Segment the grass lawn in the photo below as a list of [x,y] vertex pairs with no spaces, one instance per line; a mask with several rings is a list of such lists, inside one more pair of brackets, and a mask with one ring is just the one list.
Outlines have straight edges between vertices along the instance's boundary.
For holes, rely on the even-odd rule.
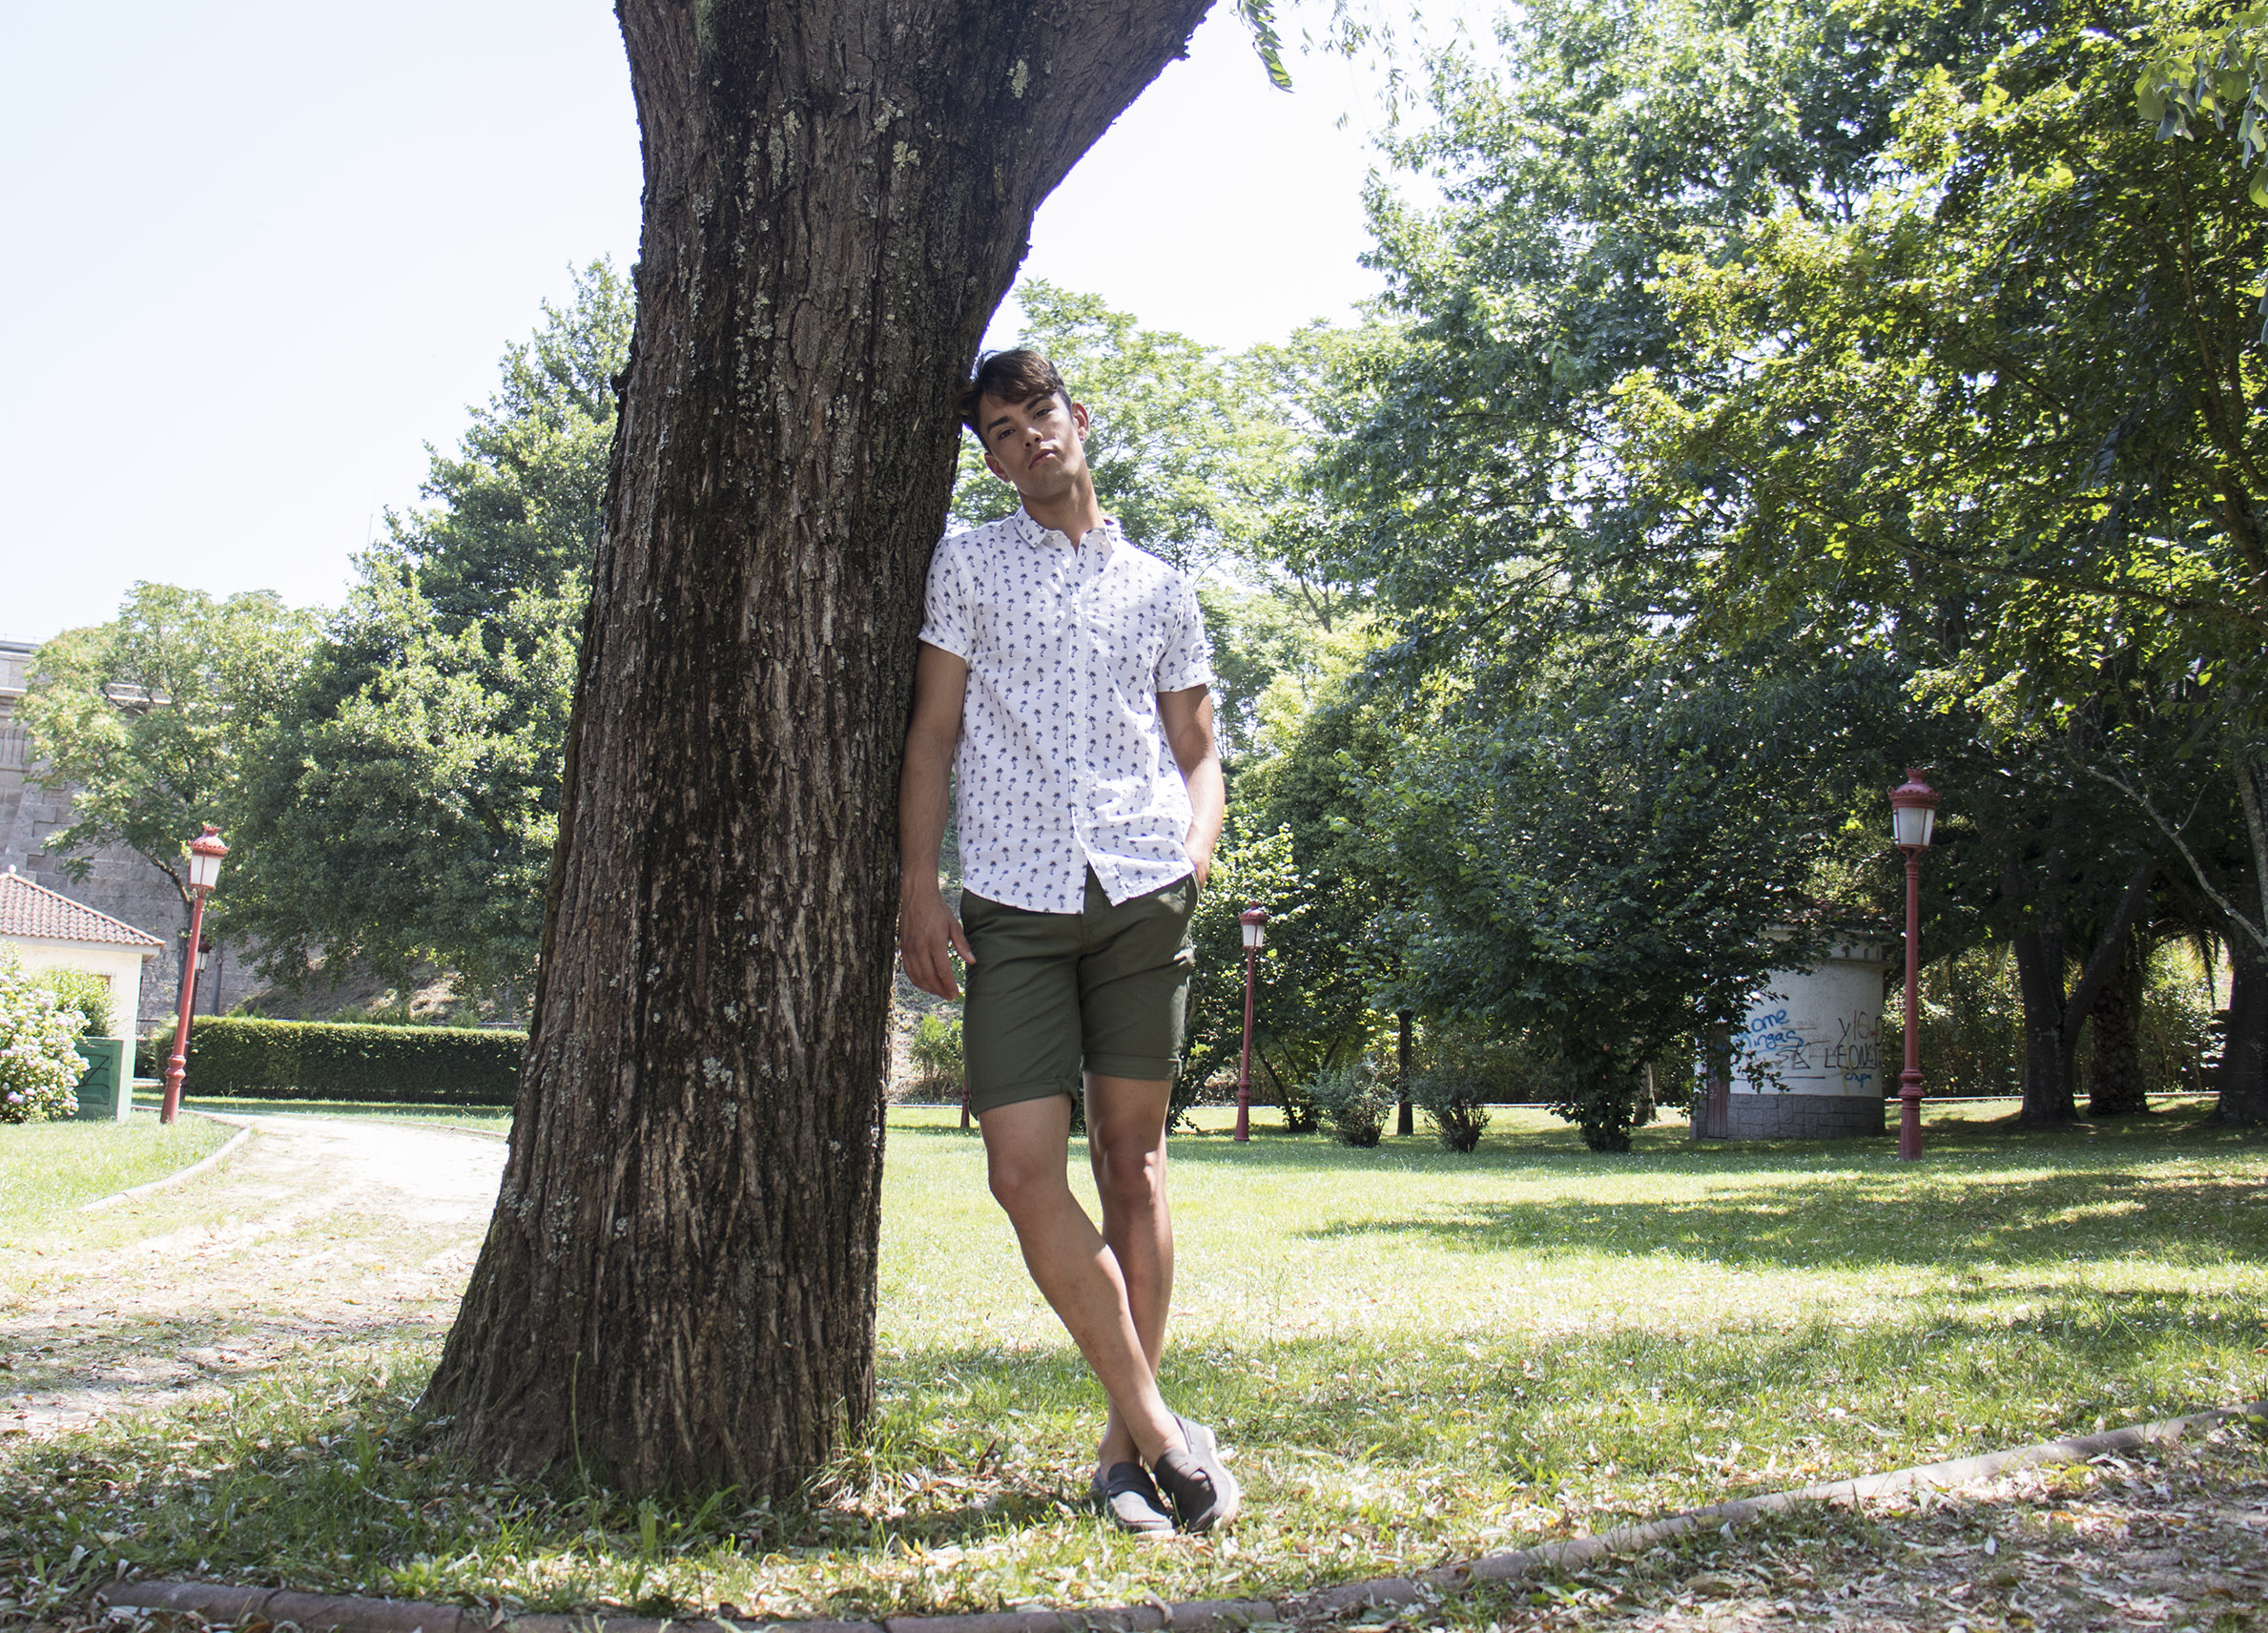
[[457,1466],[413,1408],[430,1351],[366,1353],[244,1383],[228,1404],[0,1454],[0,1510],[25,1515],[26,1552],[163,1574],[553,1608],[617,1604],[650,1614],[732,1605],[749,1618],[1227,1597],[1382,1575],[1755,1491],[1997,1448],[2268,1395],[2268,1139],[2205,1127],[2194,1100],[2128,1125],[2023,1137],[1995,1127],[2008,1103],[1935,1107],[1925,1162],[1898,1164],[1891,1141],[1690,1147],[1680,1126],[1642,1131],[1632,1154],[1601,1158],[1539,1112],[1502,1112],[1478,1152],[1457,1157],[1421,1138],[1360,1151],[1267,1130],[1238,1148],[1216,1113],[1172,1148],[1180,1265],[1167,1397],[1220,1429],[1247,1486],[1247,1518],[1226,1536],[1143,1547],[1107,1532],[1082,1502],[1102,1399],[1022,1272],[1008,1229],[984,1192],[979,1147],[947,1107],[893,1113],[885,1204],[876,1420],[797,1505],[628,1503],[597,1492],[494,1480]]
[[169,1128],[154,1113],[137,1108],[126,1122],[67,1121],[0,1126],[0,1240],[15,1240],[35,1228],[46,1227],[87,1202],[162,1177],[201,1159],[235,1135],[235,1128],[200,1118],[185,1117]]

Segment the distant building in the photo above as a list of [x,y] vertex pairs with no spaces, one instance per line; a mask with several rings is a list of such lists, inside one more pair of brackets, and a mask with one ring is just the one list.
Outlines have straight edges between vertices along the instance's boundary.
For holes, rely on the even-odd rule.
[[1752,1000],[1738,1037],[1712,1061],[1701,1062],[1702,1097],[1692,1124],[1695,1138],[1831,1138],[1882,1133],[1886,1127],[1886,1097],[1897,1085],[1882,1054],[1881,1021],[1888,947],[1869,941],[1838,941],[1812,967],[1772,971],[1764,990]]
[[111,989],[113,1037],[133,1038],[142,1004],[145,963],[163,955],[167,948],[160,939],[29,879],[12,867],[0,874],[0,943],[11,948],[28,973],[52,969],[74,970],[96,977]]
[[[142,970],[135,1019],[144,1028],[170,1020],[177,1001],[187,913],[172,881],[144,858],[121,846],[106,847],[86,857],[92,869],[84,881],[73,879],[60,866],[64,858],[46,850],[48,837],[70,823],[73,791],[42,789],[33,779],[27,730],[16,716],[16,706],[25,694],[34,646],[0,640],[0,869],[11,869],[27,880],[156,940],[157,955]],[[222,946],[208,957],[197,998],[198,1013],[221,1012],[261,985],[233,950]]]

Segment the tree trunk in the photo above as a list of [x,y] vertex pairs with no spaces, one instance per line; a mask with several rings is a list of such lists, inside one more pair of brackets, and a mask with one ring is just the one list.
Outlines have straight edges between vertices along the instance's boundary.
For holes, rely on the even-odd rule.
[[2075,1120],[2075,1102],[2069,1070],[2070,1054],[2065,1042],[2063,1021],[2065,1002],[2060,937],[2049,939],[2028,929],[2012,938],[2025,1035],[2023,1098],[2018,1122],[2023,1127],[2052,1126]]
[[2268,960],[2248,942],[2233,937],[2228,943],[2232,965],[2231,1000],[2217,1074],[2217,1096],[2215,1120],[2223,1124],[2255,1125],[2268,1123]]
[[2113,1117],[2148,1111],[2140,1045],[2140,1023],[2148,961],[2140,936],[2130,933],[2123,942],[2116,966],[2097,991],[2090,1011],[2093,1029],[2088,1111],[2090,1117]]
[[529,1049],[498,1209],[428,1397],[480,1463],[515,1474],[568,1466],[622,1490],[787,1494],[870,1414],[887,1009],[896,904],[895,789],[927,559],[943,521],[955,457],[954,390],[1023,252],[1034,209],[1081,154],[1186,41],[1205,0],[1090,0],[1077,8],[993,6],[982,0],[620,0],[647,167],[636,324],[586,629]]
[[1411,1137],[1413,1133],[1413,1109],[1411,1092],[1412,1043],[1412,1034],[1413,1017],[1412,1010],[1397,1010],[1397,1111],[1396,1133],[1398,1137]]

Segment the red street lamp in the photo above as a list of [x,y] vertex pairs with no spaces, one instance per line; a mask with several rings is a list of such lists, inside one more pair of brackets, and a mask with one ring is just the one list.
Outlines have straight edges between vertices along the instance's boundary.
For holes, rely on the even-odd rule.
[[201,921],[207,899],[216,887],[222,860],[228,850],[215,824],[206,823],[202,835],[187,846],[193,913],[182,973],[175,1045],[166,1069],[161,1122],[170,1126],[177,1121],[181,1084],[184,1077],[201,936]]
[[1899,1094],[1901,1108],[1899,1157],[1903,1162],[1919,1159],[1922,1149],[1920,1109],[1923,1090],[1919,1060],[1920,1009],[1918,988],[1920,925],[1919,903],[1919,869],[1922,853],[1931,844],[1939,795],[1922,780],[1920,771],[1909,768],[1907,781],[1890,793],[1894,843],[1905,853],[1907,875],[1907,920],[1905,945],[1905,1059]]
[[1243,1044],[1237,1090],[1237,1116],[1233,1139],[1238,1143],[1247,1143],[1249,1138],[1250,1064],[1257,957],[1265,943],[1268,914],[1259,904],[1253,904],[1240,914],[1238,920],[1247,955],[1247,970]]

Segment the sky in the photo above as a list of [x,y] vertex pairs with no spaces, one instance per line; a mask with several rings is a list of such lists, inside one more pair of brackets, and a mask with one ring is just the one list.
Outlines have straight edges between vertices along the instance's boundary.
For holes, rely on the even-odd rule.
[[[220,0],[200,7],[125,0],[115,5],[16,8],[1,77],[0,325],[12,378],[0,400],[0,638],[30,640],[110,617],[137,578],[220,593],[268,588],[297,606],[337,606],[385,509],[417,504],[429,444],[449,447],[494,387],[501,352],[568,291],[569,267],[608,256],[624,271],[635,260],[641,176],[624,52],[610,7],[591,0],[387,0],[387,4]],[[1381,283],[1359,260],[1369,242],[1360,198],[1380,114],[1354,71],[1331,57],[1294,58],[1295,91],[1272,90],[1232,10],[1224,5],[1039,212],[1023,274],[1099,294],[1146,323],[1236,349],[1320,318],[1344,321]]]

